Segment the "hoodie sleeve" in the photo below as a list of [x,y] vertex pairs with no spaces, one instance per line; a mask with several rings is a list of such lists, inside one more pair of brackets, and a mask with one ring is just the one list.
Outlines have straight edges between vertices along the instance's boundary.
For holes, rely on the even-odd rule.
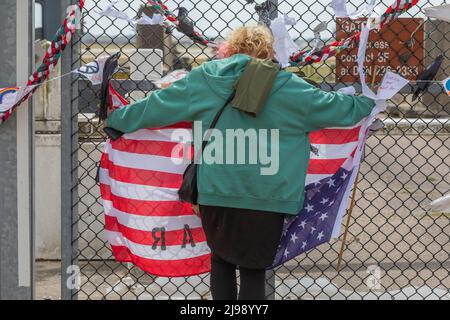
[[346,127],[351,126],[357,123],[365,117],[369,115],[375,105],[375,101],[364,96],[354,96],[336,92],[326,92],[314,86],[299,78],[296,79],[302,83],[296,83],[302,89],[300,99],[304,113],[304,127],[306,132],[314,131],[329,127]]
[[189,121],[193,120],[194,114],[192,110],[190,102],[189,79],[189,73],[186,77],[175,82],[167,88],[155,91],[145,98],[120,109],[116,110],[109,115],[106,125],[110,127],[125,133],[129,133],[144,128],[159,127],[168,125],[183,121]]

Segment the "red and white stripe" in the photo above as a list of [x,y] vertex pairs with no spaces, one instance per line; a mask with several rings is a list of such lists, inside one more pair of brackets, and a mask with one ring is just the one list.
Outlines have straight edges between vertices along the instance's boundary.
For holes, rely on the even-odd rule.
[[318,150],[317,154],[311,152],[307,171],[306,184],[309,184],[331,176],[338,171],[338,170],[349,157],[353,156],[357,148],[360,135],[360,131],[362,127],[362,121],[353,127],[339,128],[329,128],[310,133],[309,137],[311,145],[312,145]]

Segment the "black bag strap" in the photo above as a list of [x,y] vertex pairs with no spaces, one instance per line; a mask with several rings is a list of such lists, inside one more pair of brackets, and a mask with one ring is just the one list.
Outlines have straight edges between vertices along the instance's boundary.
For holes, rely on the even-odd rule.
[[[232,94],[230,96],[216,114],[203,140],[202,145],[201,152],[199,156],[202,154],[207,144],[208,143],[212,133],[212,129],[214,129],[217,123],[223,112],[228,105],[233,99],[235,95],[235,91],[233,90]],[[195,157],[196,160],[198,160],[198,157]]]

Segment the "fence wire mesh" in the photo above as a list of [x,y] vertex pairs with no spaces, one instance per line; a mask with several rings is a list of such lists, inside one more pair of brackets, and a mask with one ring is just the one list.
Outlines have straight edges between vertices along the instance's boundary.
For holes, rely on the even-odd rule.
[[[411,99],[417,84],[411,83],[389,101],[388,111],[382,115],[385,126],[368,140],[357,186],[355,206],[350,221],[341,270],[335,271],[342,237],[320,246],[277,268],[268,285],[274,286],[274,299],[406,299],[449,298],[450,279],[449,272],[450,233],[449,216],[441,212],[430,212],[428,203],[450,191],[449,149],[450,143],[450,101],[438,84],[433,84],[416,102]],[[100,129],[97,114],[99,88],[78,79],[79,91],[73,93],[72,101],[80,110],[71,120],[78,125],[79,144],[71,151],[79,156],[74,170],[78,170],[78,197],[72,213],[76,229],[71,240],[73,247],[71,259],[78,262],[81,272],[81,288],[71,296],[80,299],[160,299],[209,298],[209,274],[183,278],[164,278],[148,275],[130,264],[123,264],[115,261],[104,233],[104,218],[99,188],[95,181],[96,169],[103,147],[105,138]],[[96,12],[109,4],[107,0],[86,0],[82,34],[73,44],[72,70],[105,54],[122,53],[120,64],[123,68],[115,76],[115,86],[132,102],[145,96],[154,88],[151,81],[177,68],[191,68],[214,58],[214,51],[210,48],[195,44],[179,33],[167,34],[161,26],[138,26],[136,31],[127,23],[107,17],[100,17]],[[450,63],[450,27],[448,23],[425,19],[422,8],[442,4],[446,1],[420,1],[418,7],[402,15],[398,21],[387,26],[383,32],[388,48],[373,46],[368,51],[373,55],[367,65],[369,82],[378,83],[377,71],[381,76],[389,65],[394,65],[394,70],[412,78],[440,54],[444,54],[444,62],[436,79],[443,79]],[[219,41],[233,28],[260,20],[255,8],[262,1],[170,0],[166,3],[175,13],[179,7],[186,7],[190,17],[202,33]],[[312,29],[324,21],[328,28],[320,34],[322,43],[354,32],[347,21],[336,22],[333,11],[328,2],[303,0],[272,1],[278,15],[287,14],[299,20],[289,30],[290,34],[300,48],[314,46],[314,36]],[[352,72],[354,63],[345,60],[350,54],[343,55],[301,69],[291,68],[292,72],[299,72],[328,90],[337,88],[344,83],[357,83],[358,79]],[[114,7],[134,17],[147,10],[144,0],[120,0]],[[163,65],[157,59],[149,58],[144,48],[161,49]],[[365,1],[352,0],[348,2],[349,11],[361,8]],[[379,0],[378,7],[383,11],[391,2]],[[383,56],[383,52],[389,52],[390,56]]]

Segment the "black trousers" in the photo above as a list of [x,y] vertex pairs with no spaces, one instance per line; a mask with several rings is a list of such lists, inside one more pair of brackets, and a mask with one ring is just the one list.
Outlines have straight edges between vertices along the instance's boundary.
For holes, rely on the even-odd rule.
[[237,290],[237,285],[236,272],[237,266],[227,262],[214,253],[212,253],[211,268],[210,286],[213,300],[236,300],[237,298],[240,300],[265,300],[265,269],[252,269],[239,267],[240,279],[240,285],[239,296]]
[[[211,266],[211,291],[214,300],[222,300],[265,300],[265,270],[272,265],[277,250],[283,227],[284,214],[245,209],[200,205],[201,218],[208,244],[212,251]],[[239,268],[240,280],[240,290],[238,296],[236,272]]]
[[285,215],[281,213],[256,211],[256,210],[200,205],[201,218],[208,244],[212,252],[231,264],[244,268],[253,269],[265,269],[271,266],[278,248],[282,232]]

